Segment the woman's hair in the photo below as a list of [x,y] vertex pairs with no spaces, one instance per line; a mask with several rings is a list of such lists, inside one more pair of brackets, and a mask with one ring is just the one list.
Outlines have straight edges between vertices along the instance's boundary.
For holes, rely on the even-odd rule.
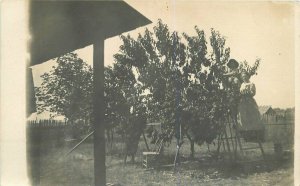
[[230,59],[227,64],[227,67],[231,69],[237,69],[239,67],[239,63],[234,59]]

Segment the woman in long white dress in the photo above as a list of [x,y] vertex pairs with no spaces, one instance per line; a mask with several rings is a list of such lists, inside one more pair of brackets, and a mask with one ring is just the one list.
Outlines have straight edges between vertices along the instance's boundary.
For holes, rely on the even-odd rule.
[[249,74],[245,71],[241,73],[241,78],[243,82],[240,87],[240,91],[241,97],[238,106],[238,124],[239,122],[238,128],[243,138],[247,141],[251,141],[255,142],[260,141],[264,141],[264,129],[265,129],[259,112],[257,104],[254,98],[253,97],[256,93],[256,91],[255,84],[251,83]]

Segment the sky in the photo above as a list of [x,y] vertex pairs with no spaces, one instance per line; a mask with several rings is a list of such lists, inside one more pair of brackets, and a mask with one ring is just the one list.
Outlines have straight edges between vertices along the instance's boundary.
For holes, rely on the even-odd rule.
[[[203,1],[191,0],[187,1],[173,0],[156,0],[150,1],[138,0],[127,0],[126,2],[153,22],[153,23],[141,28],[125,33],[136,37],[138,33],[143,32],[146,27],[152,31],[159,18],[170,27],[171,31],[175,30],[182,34],[184,32],[190,35],[195,35],[194,26],[196,25],[206,33],[206,37],[209,38],[211,28],[217,30],[226,37],[226,46],[231,48],[231,57],[241,62],[245,60],[252,64],[256,58],[261,58],[261,64],[258,70],[258,75],[251,78],[251,80],[256,86],[257,91],[255,98],[258,105],[269,105],[273,107],[287,108],[295,106],[295,47],[294,39],[295,35],[295,26],[293,5],[289,3],[261,2],[241,2]],[[105,41],[105,65],[111,65],[113,62],[113,54],[117,53],[121,44],[119,36],[110,38]],[[54,63],[54,60],[43,64],[33,67],[34,80],[37,87],[41,82],[40,75],[49,70]],[[92,45],[76,51],[80,57],[90,64],[92,64],[93,55],[92,50]]]

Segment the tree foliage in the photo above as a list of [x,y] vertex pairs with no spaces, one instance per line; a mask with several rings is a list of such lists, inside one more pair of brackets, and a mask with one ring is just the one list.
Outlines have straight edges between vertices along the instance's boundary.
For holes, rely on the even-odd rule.
[[[217,31],[212,28],[208,39],[204,32],[197,27],[195,27],[196,36],[190,36],[184,32],[181,36],[175,31],[171,32],[166,24],[159,20],[152,32],[147,29],[135,39],[129,35],[121,37],[123,43],[118,53],[114,55],[117,64],[126,64],[135,68],[137,78],[137,82],[141,84],[141,87],[147,101],[147,112],[148,120],[162,122],[165,136],[170,140],[175,133],[178,122],[186,133],[192,133],[193,139],[200,144],[204,142],[211,143],[220,132],[222,123],[220,122],[229,112],[232,105],[236,104],[238,99],[238,87],[233,84],[228,82],[228,78],[223,75],[228,71],[226,64],[230,57],[230,48],[226,46],[226,39]],[[245,62],[240,66],[240,70],[248,70],[252,76],[255,74],[260,61],[257,61],[253,67],[249,65]]]
[[86,119],[90,118],[91,110],[93,83],[93,77],[92,68],[88,65],[74,53],[69,53],[57,58],[56,64],[49,73],[45,73],[41,76],[42,80],[41,86],[36,88],[36,95],[38,98],[38,102],[37,106],[40,113],[46,110],[58,115],[63,115],[70,121],[74,121],[80,119]]
[[[146,118],[146,108],[141,90],[140,85],[136,80],[131,67],[127,64],[116,63],[113,67],[105,67],[105,106],[106,104],[105,112],[107,127],[110,128],[116,128],[118,132],[124,135],[135,131],[133,129],[129,130],[128,128],[133,128],[129,125],[137,125],[132,122],[141,118]],[[145,126],[141,126],[142,128]]]

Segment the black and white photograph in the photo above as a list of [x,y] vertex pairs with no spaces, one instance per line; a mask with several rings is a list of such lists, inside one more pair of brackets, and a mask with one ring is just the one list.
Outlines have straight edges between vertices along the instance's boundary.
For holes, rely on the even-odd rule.
[[300,31],[300,10],[298,1],[213,1],[191,0],[93,0],[41,0],[13,1],[3,0],[1,4],[1,95],[0,99],[1,111],[0,148],[1,152],[0,185],[65,186],[219,186],[271,186],[275,185],[282,186],[299,185],[300,173],[297,146],[300,135],[297,131],[297,103],[299,91],[297,87]]

